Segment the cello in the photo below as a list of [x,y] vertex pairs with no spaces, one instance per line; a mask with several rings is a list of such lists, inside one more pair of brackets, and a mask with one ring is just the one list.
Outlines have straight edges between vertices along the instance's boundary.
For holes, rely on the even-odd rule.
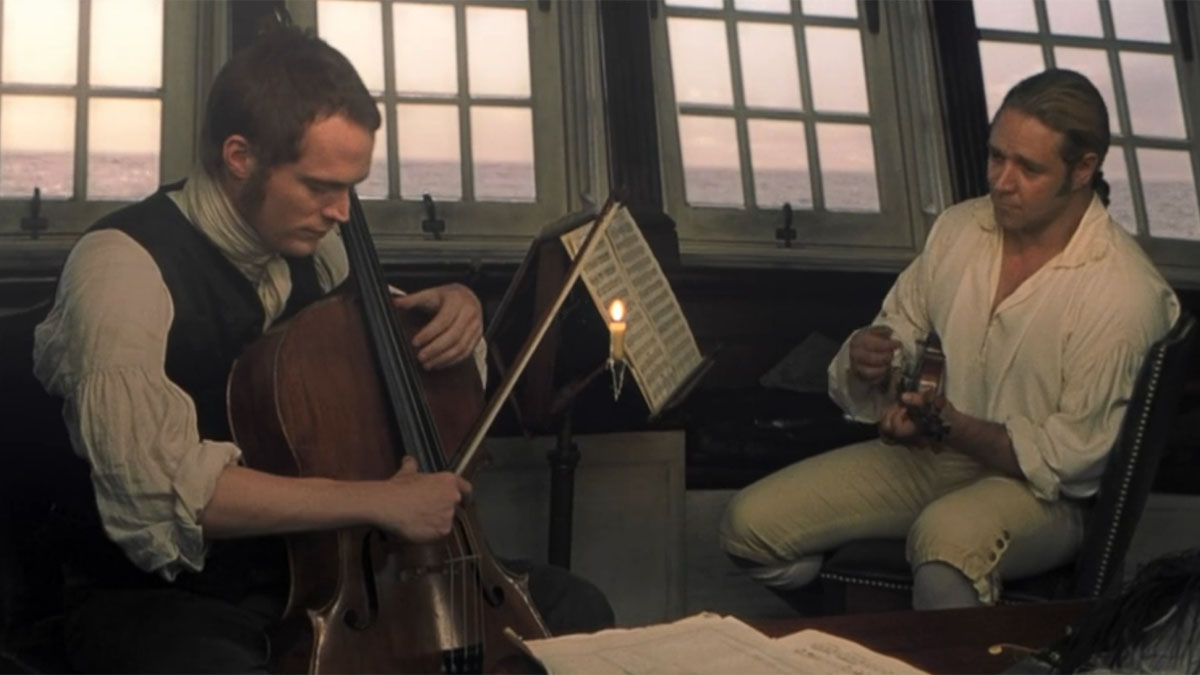
[[[231,371],[227,399],[234,438],[250,467],[288,476],[317,476],[341,480],[385,480],[397,472],[404,453],[415,457],[421,472],[470,471],[469,443],[477,444],[490,421],[487,411],[481,414],[482,386],[472,359],[433,373],[420,367],[411,347],[411,336],[419,326],[417,317],[394,308],[357,196],[351,191],[350,220],[340,226],[351,267],[351,279],[341,288],[265,334],[243,352]],[[431,544],[412,544],[367,526],[286,536],[291,581],[284,616],[272,636],[272,670],[279,672],[490,672],[534,667],[516,636],[527,639],[549,635],[522,581],[503,567],[489,551],[470,503],[459,506],[450,535]],[[453,467],[443,448],[462,448]]]

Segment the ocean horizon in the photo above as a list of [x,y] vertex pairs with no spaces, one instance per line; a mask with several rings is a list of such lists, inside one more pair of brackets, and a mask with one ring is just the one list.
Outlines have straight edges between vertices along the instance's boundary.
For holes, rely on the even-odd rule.
[[[30,199],[35,186],[40,187],[43,199],[68,199],[73,193],[73,162],[71,153],[40,153],[0,151],[0,199]],[[89,199],[138,200],[154,192],[160,184],[157,155],[146,154],[95,153],[88,157]],[[1200,241],[1200,211],[1194,186],[1185,180],[1143,181],[1151,234],[1156,237]],[[536,183],[532,164],[491,162],[475,164],[474,183],[476,201],[536,202]],[[401,199],[418,200],[427,192],[437,201],[459,201],[464,193],[459,165],[453,162],[417,161],[400,164]],[[693,206],[745,208],[740,173],[735,169],[690,167],[684,170],[686,201]],[[786,201],[796,210],[811,209],[814,203],[808,171],[766,170],[754,174],[755,199],[760,208],[781,208]],[[827,211],[878,212],[880,204],[874,174],[826,171],[822,176]],[[1108,179],[1112,186],[1110,212],[1119,223],[1132,231],[1133,215],[1132,201],[1127,182]],[[387,196],[386,162],[374,162],[369,178],[357,187],[363,199],[381,199]]]

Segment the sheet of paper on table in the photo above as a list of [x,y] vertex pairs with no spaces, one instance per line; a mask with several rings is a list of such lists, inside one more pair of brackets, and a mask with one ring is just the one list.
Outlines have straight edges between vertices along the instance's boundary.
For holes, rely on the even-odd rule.
[[646,673],[665,674],[736,673],[845,673],[864,674],[886,673],[909,674],[922,672],[897,659],[873,651],[854,642],[815,630],[806,630],[780,638],[771,638],[736,618],[703,613],[671,623],[630,629],[613,629],[585,635],[572,635],[525,642],[528,648],[552,674],[629,674]]

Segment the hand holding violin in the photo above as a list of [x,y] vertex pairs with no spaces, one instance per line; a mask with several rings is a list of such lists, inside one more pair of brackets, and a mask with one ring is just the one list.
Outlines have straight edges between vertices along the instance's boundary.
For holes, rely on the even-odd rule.
[[934,447],[936,442],[943,441],[951,428],[945,421],[957,414],[957,409],[947,400],[945,396],[934,390],[912,391],[902,393],[899,401],[888,406],[881,417],[878,426],[880,434],[884,441],[916,447]]
[[886,383],[892,372],[892,362],[894,353],[901,345],[900,341],[892,337],[892,330],[885,326],[872,326],[857,330],[851,338],[849,345],[849,354],[852,373],[861,380],[869,384]]

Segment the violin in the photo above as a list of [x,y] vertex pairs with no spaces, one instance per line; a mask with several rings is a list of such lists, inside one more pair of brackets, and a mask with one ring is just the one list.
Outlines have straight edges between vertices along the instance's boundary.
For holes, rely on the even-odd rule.
[[912,369],[902,377],[898,395],[913,392],[922,394],[927,401],[924,405],[914,405],[904,404],[909,417],[916,423],[922,435],[935,441],[942,441],[949,432],[949,426],[941,419],[939,400],[943,394],[946,359],[939,337],[936,332],[931,331],[924,340],[918,341],[918,350],[917,357]]

